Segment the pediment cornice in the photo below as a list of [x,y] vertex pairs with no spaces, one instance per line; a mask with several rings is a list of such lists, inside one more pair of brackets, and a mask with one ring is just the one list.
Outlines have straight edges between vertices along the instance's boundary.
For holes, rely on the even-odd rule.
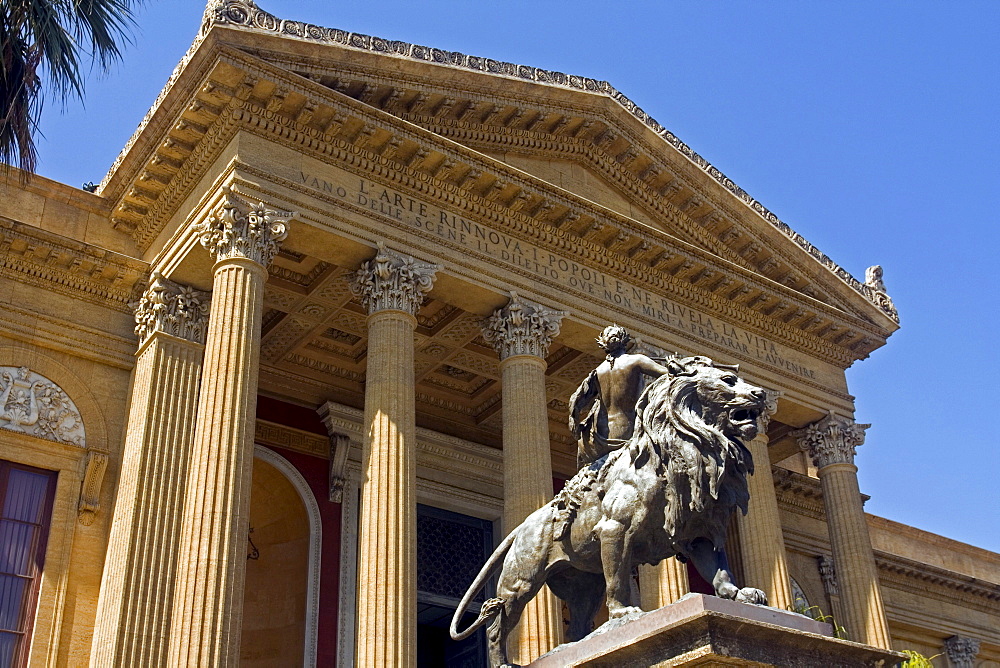
[[[722,237],[723,257],[735,240],[741,253],[764,274],[810,291],[816,282],[823,285],[813,296],[827,299],[864,317],[871,317],[870,309],[855,304],[857,294],[874,307],[875,315],[898,325],[898,315],[883,287],[860,282],[797,233],[608,82],[334,29],[279,18],[260,9],[251,0],[215,0],[207,7],[201,34],[220,26],[251,36],[243,45],[262,54],[269,49],[266,37],[275,37],[282,42],[267,58],[302,73],[311,64],[315,78],[372,104],[390,108],[405,102],[405,114],[433,112],[434,116],[470,117],[492,123],[501,118],[504,126],[518,126],[530,132],[596,140],[621,165],[646,184],[650,193],[684,209],[695,208],[713,237]],[[383,65],[374,69],[398,78],[404,71],[437,71],[429,85],[447,86],[456,79],[447,69],[467,71],[455,96],[447,93],[433,98],[418,90],[411,98],[398,88],[330,76],[376,59]],[[578,107],[583,99],[592,113],[596,104],[608,112],[600,123],[584,114],[567,115],[562,104]],[[504,90],[522,103],[500,108],[490,102]],[[322,66],[326,71],[315,71],[316,63],[324,60],[323,52],[309,45],[328,46],[327,53],[341,53]],[[831,276],[817,276],[814,264],[819,263]],[[701,200],[706,189],[714,191],[711,204]],[[706,209],[705,204],[730,211],[730,216]],[[478,101],[469,95],[477,89],[488,96]],[[528,105],[523,93],[535,90]]]
[[[231,138],[244,129],[323,160],[368,172],[374,180],[402,186],[427,196],[432,192],[450,207],[505,227],[514,234],[529,236],[595,264],[710,311],[724,313],[764,335],[778,338],[843,368],[883,344],[889,330],[813,298],[752,269],[605,208],[384,111],[225,45],[206,45],[211,61],[195,54],[191,68],[175,81],[173,95],[159,108],[164,117],[152,119],[167,135],[157,137],[149,124],[109,182],[117,189],[113,221],[129,228],[140,247],[148,249]],[[152,181],[162,186],[154,191],[140,185]]]

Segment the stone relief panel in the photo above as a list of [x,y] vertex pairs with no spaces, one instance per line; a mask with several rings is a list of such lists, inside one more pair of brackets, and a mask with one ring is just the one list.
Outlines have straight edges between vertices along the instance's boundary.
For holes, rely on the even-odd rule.
[[23,433],[44,439],[86,448],[86,437],[84,424],[78,409],[72,400],[56,383],[26,367],[0,367],[0,429]]

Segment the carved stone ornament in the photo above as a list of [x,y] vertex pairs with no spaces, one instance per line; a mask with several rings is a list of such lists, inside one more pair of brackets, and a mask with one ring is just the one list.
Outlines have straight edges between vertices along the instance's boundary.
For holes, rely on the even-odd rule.
[[484,338],[498,353],[501,360],[516,355],[530,355],[544,358],[553,337],[559,333],[562,319],[566,316],[566,312],[552,310],[534,302],[522,298],[513,290],[508,304],[494,312],[484,323],[483,332]]
[[143,294],[135,308],[136,333],[141,344],[156,332],[161,332],[197,343],[204,343],[210,305],[210,293],[201,291],[167,280],[159,272],[153,272],[149,286]]
[[352,293],[360,297],[369,314],[384,310],[396,310],[405,312],[415,316],[426,295],[432,288],[437,272],[443,269],[441,265],[426,263],[388,249],[380,243],[375,257],[363,263],[360,269],[355,273],[350,285]]
[[350,447],[350,440],[349,436],[339,431],[334,418],[331,414],[331,402],[326,402],[317,411],[320,415],[327,429],[329,438],[328,495],[329,502],[342,503],[347,480],[346,466]]
[[817,566],[825,592],[829,596],[835,596],[839,594],[839,589],[834,566],[832,559],[824,555],[817,556]]
[[972,638],[960,636],[951,636],[944,641],[944,650],[948,657],[950,664],[955,668],[973,668],[975,659],[978,654],[980,647],[980,641]]
[[864,443],[866,429],[870,427],[870,424],[857,424],[852,419],[835,415],[832,410],[826,417],[802,429],[794,431],[790,434],[798,440],[800,447],[808,453],[818,468],[837,463],[853,464],[856,447]]
[[270,264],[280,244],[288,235],[287,222],[295,217],[296,213],[282,212],[269,209],[263,202],[252,204],[227,188],[224,197],[224,202],[207,220],[193,225],[199,241],[213,256],[216,262],[237,258],[249,259],[265,267]]
[[865,282],[862,286],[863,293],[876,305],[894,320],[898,322],[898,312],[891,298],[888,296],[883,278],[883,268],[879,265],[870,266],[866,271],[866,278]]
[[27,434],[48,440],[86,447],[85,429],[81,415],[75,404],[60,387],[47,378],[25,367],[0,367],[0,428]]
[[766,402],[763,410],[757,418],[758,430],[758,434],[765,436],[771,419],[776,412],[778,407],[777,402],[781,395],[780,390],[775,390],[765,389],[766,397]]
[[78,507],[78,517],[80,522],[86,526],[92,525],[100,509],[100,493],[109,458],[106,452],[90,451],[87,456],[84,479],[82,483]]

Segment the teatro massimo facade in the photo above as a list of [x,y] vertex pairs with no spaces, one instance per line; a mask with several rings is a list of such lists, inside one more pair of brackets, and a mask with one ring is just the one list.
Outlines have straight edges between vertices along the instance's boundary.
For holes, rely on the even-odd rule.
[[[502,537],[576,472],[576,443],[567,428],[568,400],[581,381],[605,358],[594,339],[612,321],[627,328],[648,356],[703,355],[740,367],[740,376],[769,390],[773,411],[750,446],[756,463],[749,513],[732,521],[727,545],[737,579],[765,590],[773,606],[833,616],[849,638],[878,647],[921,651],[942,666],[1000,666],[1000,555],[864,513],[853,457],[869,425],[857,424],[844,370],[886,343],[899,321],[878,267],[855,279],[606,82],[278,19],[246,0],[212,0],[199,36],[95,193],[35,177],[26,186],[9,177],[0,204],[0,493],[5,560],[0,566],[0,666],[484,666],[483,637],[450,642],[446,622],[479,567]],[[524,664],[562,641],[564,611],[547,591],[527,610],[515,651]],[[682,563],[671,560],[635,573],[635,591],[644,608],[656,608],[706,585]]]

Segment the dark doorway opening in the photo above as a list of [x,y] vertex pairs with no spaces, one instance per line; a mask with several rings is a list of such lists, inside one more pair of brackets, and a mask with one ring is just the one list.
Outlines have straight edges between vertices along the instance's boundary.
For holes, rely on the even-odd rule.
[[[487,668],[487,661],[485,629],[481,629],[463,641],[452,641],[449,634],[450,621],[464,594],[491,553],[494,545],[493,522],[429,506],[418,505],[417,534],[418,578],[418,615],[417,668]],[[483,591],[477,593],[459,627],[464,629],[475,620],[482,603],[495,591],[492,579]]]

